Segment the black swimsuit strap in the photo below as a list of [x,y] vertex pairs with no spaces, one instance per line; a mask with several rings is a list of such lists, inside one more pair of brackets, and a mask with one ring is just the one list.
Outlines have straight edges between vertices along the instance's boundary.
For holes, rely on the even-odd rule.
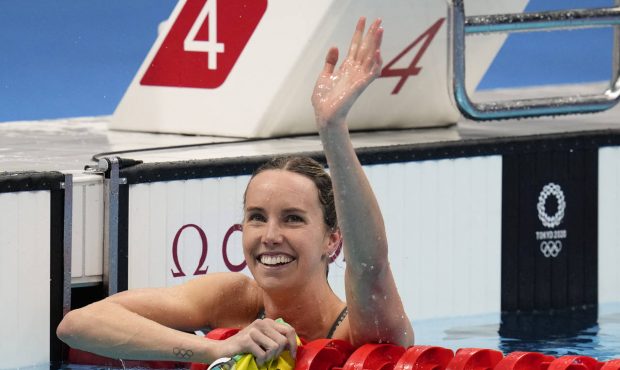
[[[344,320],[348,313],[348,309],[345,305],[345,307],[341,312],[331,327],[326,337],[327,339],[331,339],[334,333],[338,327],[342,322]],[[257,319],[264,319],[266,318],[264,308],[261,308],[259,312],[258,311]]]
[[345,307],[341,312],[332,326],[329,331],[326,338],[331,339],[334,333],[338,327],[342,322],[348,314],[348,309],[346,305]]

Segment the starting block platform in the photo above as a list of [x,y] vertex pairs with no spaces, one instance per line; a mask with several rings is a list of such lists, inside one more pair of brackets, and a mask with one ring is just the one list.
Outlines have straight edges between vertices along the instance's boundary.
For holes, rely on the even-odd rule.
[[[386,29],[382,47],[384,65],[381,75],[359,99],[349,115],[349,126],[354,130],[377,129],[396,129],[454,125],[460,115],[450,94],[450,78],[448,60],[449,41],[446,2],[395,0],[384,3],[373,0],[318,0],[306,3],[294,3],[284,0],[267,1],[263,0],[181,0],[161,29],[160,35],[142,64],[118,107],[110,124],[111,129],[120,130],[245,137],[272,137],[314,133],[314,114],[309,100],[329,46],[339,46],[341,61],[345,57],[357,19],[361,14],[370,19],[381,18]],[[496,34],[468,42],[468,69],[466,85],[471,92],[481,79],[505,39],[506,34]],[[492,13],[520,13],[525,7],[527,0],[475,0],[467,2],[468,15]],[[411,110],[412,105],[425,108]],[[391,108],[377,111],[378,106]]]

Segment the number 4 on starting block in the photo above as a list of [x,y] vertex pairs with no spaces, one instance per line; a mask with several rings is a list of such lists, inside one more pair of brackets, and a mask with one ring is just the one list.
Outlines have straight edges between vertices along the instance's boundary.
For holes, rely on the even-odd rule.
[[250,1],[236,0],[188,0],[167,35],[141,81],[141,85],[206,88],[217,88],[225,81],[266,10],[268,0],[254,0]]

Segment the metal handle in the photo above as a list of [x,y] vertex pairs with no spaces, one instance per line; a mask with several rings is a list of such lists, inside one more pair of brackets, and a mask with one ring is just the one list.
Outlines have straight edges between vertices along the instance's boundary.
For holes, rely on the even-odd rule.
[[[508,14],[465,17],[464,0],[449,0],[449,32],[451,43],[449,47],[449,59],[452,84],[451,89],[459,109],[465,117],[475,120],[491,120],[599,112],[614,107],[620,100],[620,0],[616,0],[616,7],[531,13]],[[472,102],[467,93],[465,85],[465,36],[471,34],[484,34],[502,32],[516,32],[558,29],[591,28],[614,25],[613,66],[612,79],[608,89],[604,93],[531,99],[521,99],[480,103]]]

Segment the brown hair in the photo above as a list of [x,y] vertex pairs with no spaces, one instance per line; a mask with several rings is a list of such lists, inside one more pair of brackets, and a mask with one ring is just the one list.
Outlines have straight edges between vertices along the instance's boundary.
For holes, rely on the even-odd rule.
[[[273,158],[256,169],[252,175],[250,181],[257,175],[264,171],[280,169],[300,174],[312,180],[316,186],[324,218],[324,222],[328,227],[332,231],[336,229],[338,224],[337,220],[332,183],[331,178],[320,163],[310,157],[294,156],[282,156]],[[246,197],[244,193],[244,207]]]

